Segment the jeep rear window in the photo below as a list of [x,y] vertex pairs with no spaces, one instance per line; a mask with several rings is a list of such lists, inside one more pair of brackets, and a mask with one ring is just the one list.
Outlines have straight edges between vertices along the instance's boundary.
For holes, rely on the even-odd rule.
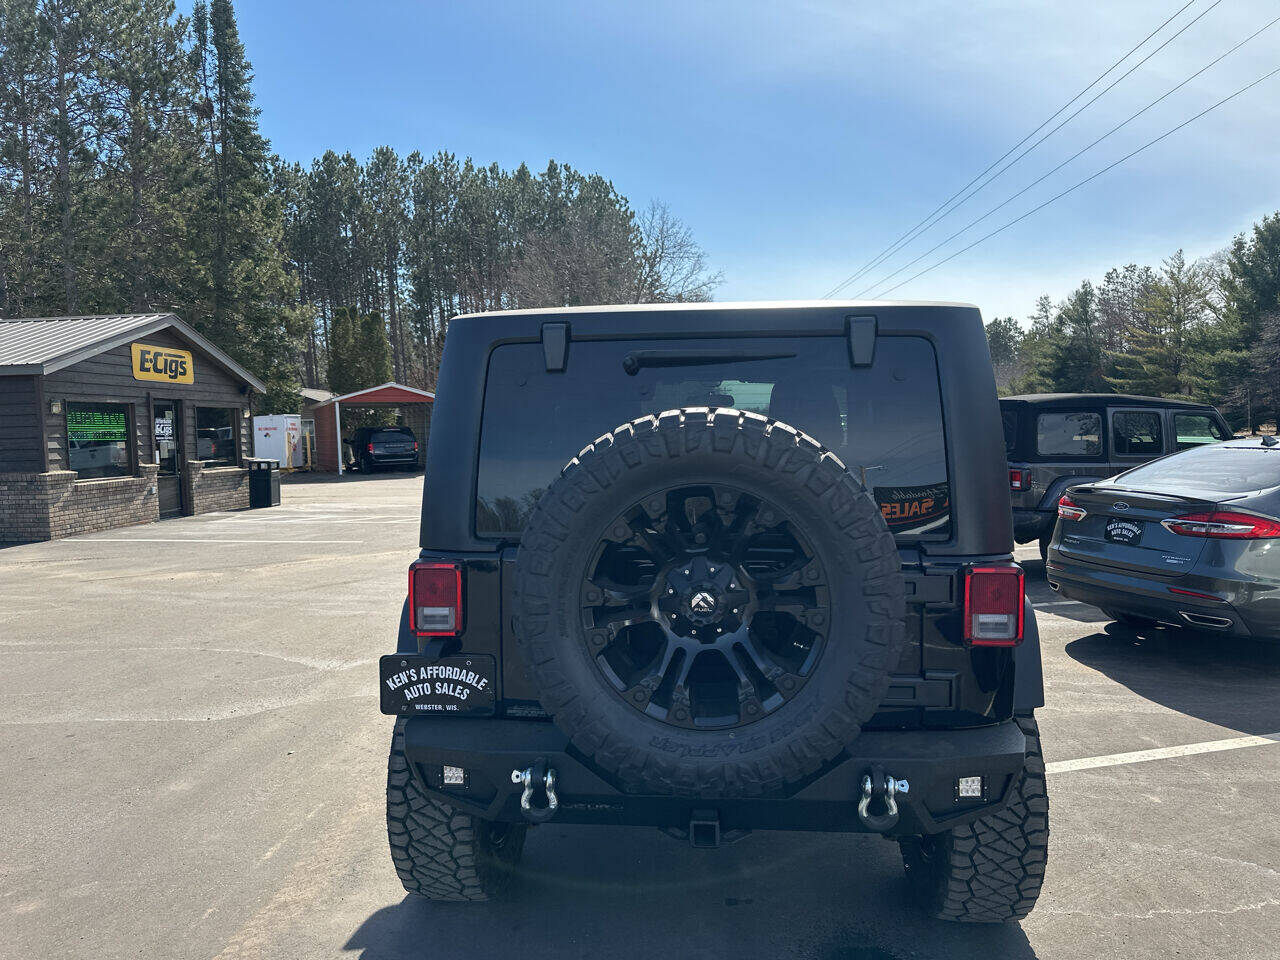
[[[808,432],[837,455],[871,489],[891,530],[900,537],[946,539],[950,532],[949,491],[944,432],[936,362],[931,343],[919,337],[878,338],[872,366],[851,368],[844,338],[796,338],[572,342],[565,372],[547,372],[542,344],[507,344],[492,350],[487,373],[477,483],[475,526],[479,537],[511,538],[520,534],[538,497],[580,449],[619,425],[642,416],[682,406],[734,407],[772,416]],[[736,359],[678,367],[642,367],[633,375],[624,374],[623,359],[631,350],[724,350],[728,343],[745,351],[792,355],[770,359]]]

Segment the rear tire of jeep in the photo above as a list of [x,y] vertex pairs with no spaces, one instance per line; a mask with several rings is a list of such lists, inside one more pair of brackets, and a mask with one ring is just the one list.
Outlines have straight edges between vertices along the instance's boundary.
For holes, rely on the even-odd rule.
[[1045,772],[1036,720],[1031,716],[1015,718],[1027,739],[1026,761],[1007,807],[974,822],[934,836],[899,840],[908,882],[926,910],[935,918],[959,922],[991,923],[1019,920],[1029,915],[1039,896],[1047,863],[1049,828]]
[[1039,538],[1038,543],[1040,557],[1043,562],[1047,563],[1048,551],[1052,538],[1052,531],[1050,533],[1043,535]]
[[436,901],[484,901],[501,893],[508,883],[522,852],[528,825],[495,823],[455,810],[452,806],[422,793],[404,755],[404,719],[396,721],[389,758],[387,794],[387,829],[392,861],[406,891]]
[[[879,707],[905,639],[905,588],[897,546],[875,501],[835,455],[790,425],[733,409],[686,408],[625,423],[584,449],[539,499],[523,534],[516,565],[514,604],[520,653],[544,705],[577,749],[633,793],[703,797],[757,796],[780,791],[823,768],[848,746]],[[618,581],[605,557],[647,557]],[[784,541],[786,560],[759,561],[763,543]]]

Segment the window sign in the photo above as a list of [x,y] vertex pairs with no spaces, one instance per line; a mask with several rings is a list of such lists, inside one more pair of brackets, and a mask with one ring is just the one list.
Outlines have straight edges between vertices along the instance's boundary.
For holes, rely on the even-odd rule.
[[83,479],[128,475],[132,472],[128,449],[128,408],[122,404],[68,402],[66,408],[68,466]]
[[155,437],[157,440],[172,441],[174,436],[173,421],[171,418],[163,418],[157,417],[155,420]]

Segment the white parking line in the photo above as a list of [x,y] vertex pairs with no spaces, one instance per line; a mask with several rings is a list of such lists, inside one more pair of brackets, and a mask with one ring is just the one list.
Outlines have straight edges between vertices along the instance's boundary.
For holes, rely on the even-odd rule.
[[208,543],[231,544],[360,544],[363,540],[335,540],[257,539],[199,538],[67,538],[66,542],[156,543]]
[[1088,606],[1079,601],[1071,600],[1054,601],[1040,602],[1033,601],[1033,605],[1036,609],[1040,609],[1052,607],[1057,607],[1070,605],[1075,606],[1077,605]]
[[1280,732],[1261,735],[1249,736],[1101,756],[1046,763],[1046,773],[1059,773],[1164,759],[1268,745],[1280,742]]

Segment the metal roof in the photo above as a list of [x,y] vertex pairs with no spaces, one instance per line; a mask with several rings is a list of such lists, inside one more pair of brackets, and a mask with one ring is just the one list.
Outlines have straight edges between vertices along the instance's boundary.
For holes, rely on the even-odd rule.
[[[406,393],[421,398],[421,402],[433,402],[435,397],[433,392],[428,391],[398,383],[391,381],[379,385],[351,392],[340,396],[332,395],[317,406],[323,406],[332,403],[341,403],[348,402],[352,405],[358,405],[361,398],[371,397],[381,392],[393,393],[398,392]],[[377,402],[393,403],[392,399]],[[410,400],[402,402],[415,402]]]
[[191,344],[210,356],[217,364],[258,391],[265,392],[265,384],[199,333],[171,313],[0,319],[0,376],[23,374],[47,375],[161,329],[171,328]]

